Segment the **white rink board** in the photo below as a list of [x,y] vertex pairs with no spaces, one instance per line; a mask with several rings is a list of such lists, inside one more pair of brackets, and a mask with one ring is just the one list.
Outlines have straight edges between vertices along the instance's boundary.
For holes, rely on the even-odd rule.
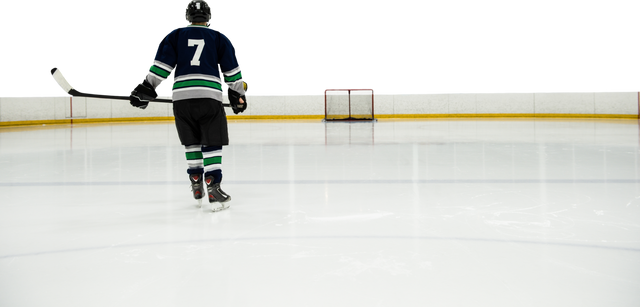
[[[512,116],[520,114],[527,115],[566,115],[587,116],[608,115],[629,116],[638,115],[639,109],[638,92],[626,92],[624,93],[544,93],[528,94],[524,93],[512,94],[440,94],[418,95],[374,95],[374,115],[396,116],[422,115],[465,116],[499,115]],[[74,118],[82,118],[91,119],[165,117],[173,116],[172,105],[168,103],[151,103],[147,109],[143,110],[129,106],[128,101],[87,98],[73,98],[70,103],[70,97],[48,97],[26,98],[0,98],[0,122],[24,121],[59,120],[68,119],[72,110]],[[324,116],[324,97],[320,95],[294,96],[252,96],[248,95],[249,108],[240,116]],[[227,114],[231,119],[236,115],[228,108]],[[228,103],[226,96],[223,102]]]

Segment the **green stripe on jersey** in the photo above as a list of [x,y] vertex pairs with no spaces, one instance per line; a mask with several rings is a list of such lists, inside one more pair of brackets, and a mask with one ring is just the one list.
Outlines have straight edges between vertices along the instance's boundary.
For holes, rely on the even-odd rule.
[[185,81],[175,82],[173,86],[173,89],[177,89],[187,87],[197,86],[215,88],[215,89],[222,90],[222,88],[220,84],[216,82],[214,82],[203,80],[189,80]]
[[234,82],[242,78],[241,72],[238,73],[232,76],[225,76],[225,82]]
[[167,78],[170,74],[170,72],[165,71],[165,70],[154,65],[152,67],[151,65],[150,71],[164,78]]
[[216,157],[206,158],[205,158],[203,162],[204,166],[206,166],[214,164],[221,164],[222,157],[220,156],[214,156]]
[[202,152],[186,152],[186,159],[189,160],[196,160],[203,159],[203,155]]

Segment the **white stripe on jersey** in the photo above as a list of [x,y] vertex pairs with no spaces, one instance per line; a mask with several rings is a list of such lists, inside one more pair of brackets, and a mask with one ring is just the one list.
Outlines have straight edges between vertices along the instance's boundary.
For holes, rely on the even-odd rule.
[[190,75],[185,75],[177,77],[174,78],[174,82],[178,82],[183,81],[196,79],[201,80],[213,81],[214,82],[221,83],[221,79],[217,77],[211,75],[199,74],[188,74]]
[[227,85],[232,86],[238,84],[238,83],[242,85],[243,81],[244,83],[243,79],[239,79],[237,80],[232,82],[228,82],[226,83]]
[[186,87],[188,88],[172,89],[173,93],[178,93],[183,92],[194,91],[194,89],[201,90],[211,91],[212,92],[219,93],[222,91],[214,88],[204,87]]
[[165,70],[170,73],[172,72],[173,69],[174,68],[166,64],[159,61],[154,61],[154,65],[159,67]]
[[239,66],[238,67],[229,71],[225,72],[222,73],[226,76],[231,76],[236,74],[241,71]]
[[160,81],[156,83],[155,83],[148,80],[154,87],[156,87],[163,81],[167,79],[165,78],[164,78],[155,74],[156,73],[149,73],[148,76],[151,76]]

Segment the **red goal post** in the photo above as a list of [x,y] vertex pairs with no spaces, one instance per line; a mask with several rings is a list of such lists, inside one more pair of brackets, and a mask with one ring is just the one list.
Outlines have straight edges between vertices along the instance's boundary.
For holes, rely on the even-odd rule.
[[371,89],[327,89],[325,92],[325,121],[339,121],[362,120],[375,120],[374,113],[374,91]]

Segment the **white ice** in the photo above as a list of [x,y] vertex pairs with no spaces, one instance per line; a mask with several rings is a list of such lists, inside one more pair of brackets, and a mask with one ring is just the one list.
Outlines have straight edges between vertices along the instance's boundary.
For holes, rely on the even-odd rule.
[[179,143],[173,123],[115,124],[84,124],[0,129],[0,306],[520,306],[640,306],[640,144],[638,120],[464,120],[380,121],[376,123],[323,123],[319,121],[230,121],[231,144],[223,151],[224,189],[233,198],[230,209],[212,214],[208,204],[199,209],[190,194],[183,148]]

